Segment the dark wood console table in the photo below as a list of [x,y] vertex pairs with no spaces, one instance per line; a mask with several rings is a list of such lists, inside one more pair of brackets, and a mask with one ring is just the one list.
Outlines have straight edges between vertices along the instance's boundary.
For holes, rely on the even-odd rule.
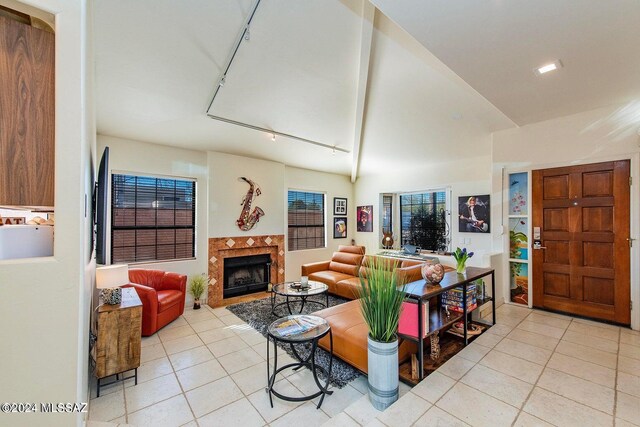
[[[453,271],[445,273],[443,280],[437,285],[432,285],[423,280],[408,283],[404,289],[408,299],[415,300],[418,305],[418,337],[399,334],[401,338],[416,342],[418,346],[418,382],[424,378],[424,342],[426,338],[432,336],[449,327],[462,319],[464,326],[463,342],[465,347],[469,342],[467,331],[470,320],[471,312],[490,302],[492,303],[492,324],[496,323],[495,298],[495,270],[488,268],[468,267],[463,275]],[[428,332],[423,330],[423,304],[429,304],[429,300],[440,295],[445,292],[458,287],[462,287],[463,303],[463,312],[450,312],[448,316],[446,311],[442,306],[440,297],[438,299],[437,310],[429,310]],[[483,298],[477,296],[477,307],[469,311],[466,297],[468,285],[477,280],[491,275],[491,296]],[[473,320],[478,323],[485,323],[480,321]]]

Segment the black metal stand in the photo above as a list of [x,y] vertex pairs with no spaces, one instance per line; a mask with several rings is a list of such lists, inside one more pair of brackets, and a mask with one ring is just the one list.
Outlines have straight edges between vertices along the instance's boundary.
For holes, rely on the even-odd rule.
[[[283,295],[286,300],[277,304],[276,303],[276,295],[282,295],[272,291],[271,298],[272,314],[277,317],[281,317],[281,315],[275,312],[279,307],[287,305],[286,306],[289,314],[292,315],[294,314],[291,306],[291,302],[300,304],[299,310],[297,314],[301,314],[303,310],[306,303],[316,304],[321,307],[327,308],[329,305],[329,299],[328,292],[324,292],[325,296],[325,302],[323,303],[320,301],[309,299],[309,297],[316,296],[320,294],[312,295]],[[290,301],[291,298],[295,301]]]
[[[268,385],[266,390],[269,394],[270,404],[273,409],[273,400],[272,395],[284,400],[295,402],[311,400],[322,395],[316,409],[321,407],[325,396],[333,394],[333,391],[328,390],[332,368],[333,354],[333,339],[330,327],[325,333],[305,341],[287,340],[283,338],[279,338],[269,333],[267,341],[267,373]],[[284,395],[274,390],[274,386],[277,374],[288,368],[292,368],[296,371],[304,367],[310,369],[313,375],[314,380],[320,391],[310,395],[299,397],[293,397]],[[330,355],[329,370],[315,364],[315,354],[318,342],[321,338],[327,335],[328,332],[330,339]],[[278,341],[284,342],[289,344],[298,362],[288,364],[279,368],[277,365],[277,345]],[[306,358],[302,358],[294,346],[294,344],[308,344],[311,343],[311,349],[309,354]],[[270,374],[269,355],[269,339],[273,340],[274,353],[273,370],[273,375]],[[317,374],[319,370],[326,378],[325,384],[321,385]]]
[[[127,372],[129,371],[125,371],[112,375],[111,376],[115,375],[116,379],[112,381],[107,383],[101,384],[101,380],[105,379],[103,378],[98,378],[97,381],[97,397],[100,397],[100,391],[101,387],[103,387],[111,385],[119,382],[123,382],[129,379],[134,379],[135,381],[135,385],[137,385],[137,368],[134,368],[134,375],[120,378],[121,373]],[[104,378],[108,378],[110,377],[106,377]]]

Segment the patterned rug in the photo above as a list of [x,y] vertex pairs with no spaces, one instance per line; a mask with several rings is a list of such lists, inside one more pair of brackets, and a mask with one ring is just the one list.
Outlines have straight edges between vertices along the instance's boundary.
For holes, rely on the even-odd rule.
[[[246,322],[252,327],[266,337],[268,326],[279,317],[273,315],[271,311],[271,304],[270,297],[249,302],[232,305],[227,307],[228,310]],[[340,389],[361,375],[359,371],[335,356],[333,361],[330,384]],[[328,369],[330,357],[328,352],[318,346],[315,356],[315,363],[323,368]],[[350,301],[342,298],[330,295],[329,298],[329,307],[338,305]],[[322,308],[316,304],[306,304],[301,314],[309,314]],[[309,353],[311,345],[297,345],[296,349],[302,357],[306,357]],[[280,347],[295,359],[289,344],[279,343]],[[286,306],[281,306],[276,312],[283,315],[288,313]],[[314,300],[325,302],[325,296],[310,297],[307,301]],[[298,303],[292,301],[292,310],[296,315],[299,308]],[[277,302],[285,301],[283,297],[278,297]],[[322,378],[320,371],[318,377]]]

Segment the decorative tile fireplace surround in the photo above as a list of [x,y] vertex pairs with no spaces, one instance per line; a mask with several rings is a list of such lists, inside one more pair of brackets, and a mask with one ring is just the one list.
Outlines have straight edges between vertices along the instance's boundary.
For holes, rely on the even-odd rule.
[[211,279],[208,288],[208,305],[211,307],[217,307],[222,305],[223,298],[224,270],[224,258],[264,254],[269,254],[272,261],[270,275],[272,283],[279,283],[284,281],[285,261],[284,235],[247,236],[213,238],[209,238],[208,251],[209,258],[208,273]]

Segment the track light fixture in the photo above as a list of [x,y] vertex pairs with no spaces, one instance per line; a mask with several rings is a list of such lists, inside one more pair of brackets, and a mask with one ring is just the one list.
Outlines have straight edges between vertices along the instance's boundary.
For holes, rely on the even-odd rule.
[[219,86],[222,87],[225,85],[226,81],[226,76],[227,75],[223,76],[219,83]]
[[245,41],[250,41],[250,28],[251,27],[247,26],[245,31],[244,38]]
[[276,136],[277,135],[273,134],[272,133],[271,140],[275,142],[276,140]]

